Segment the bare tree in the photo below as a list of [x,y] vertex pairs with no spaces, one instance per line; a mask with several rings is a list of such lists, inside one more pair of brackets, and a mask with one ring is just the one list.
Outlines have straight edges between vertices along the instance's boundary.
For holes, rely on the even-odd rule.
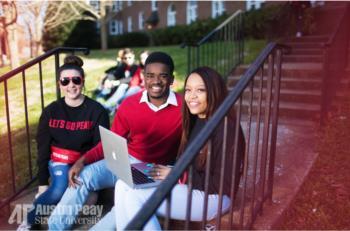
[[95,7],[82,0],[68,1],[54,1],[46,0],[44,1],[18,1],[16,4],[19,10],[19,14],[23,15],[23,20],[27,28],[33,44],[34,46],[34,56],[38,55],[42,50],[42,46],[43,30],[44,28],[49,31],[62,25],[76,20],[90,20],[99,22],[101,29],[101,50],[107,50],[107,24],[110,19],[111,18],[106,16],[106,8],[112,5],[112,1],[95,1],[97,7]]
[[5,1],[6,2],[1,2],[1,6],[3,14],[0,27],[1,27],[1,29],[5,45],[5,50],[9,53],[10,59],[11,68],[13,69],[18,66],[19,66],[18,47],[17,40],[18,42],[17,31],[17,23],[16,25],[17,17],[17,10],[16,6],[13,1],[9,2]]

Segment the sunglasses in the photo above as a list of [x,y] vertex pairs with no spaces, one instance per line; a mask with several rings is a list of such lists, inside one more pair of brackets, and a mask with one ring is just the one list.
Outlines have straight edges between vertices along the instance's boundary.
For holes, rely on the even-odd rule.
[[74,76],[72,77],[64,77],[60,78],[60,84],[63,86],[67,86],[70,82],[70,81],[74,82],[72,83],[76,85],[81,85],[82,83],[82,77],[78,76]]

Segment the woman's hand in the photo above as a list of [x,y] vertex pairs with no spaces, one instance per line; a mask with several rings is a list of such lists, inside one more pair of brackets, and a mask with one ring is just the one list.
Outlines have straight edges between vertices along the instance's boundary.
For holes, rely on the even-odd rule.
[[70,187],[76,188],[76,186],[79,186],[83,183],[78,180],[78,177],[81,171],[84,167],[85,166],[84,161],[85,160],[84,157],[80,157],[82,158],[78,159],[70,169],[68,174],[69,186]]
[[150,169],[149,176],[150,176],[155,180],[164,180],[167,176],[171,170],[172,168],[168,166],[161,165],[157,165],[155,164],[151,170]]

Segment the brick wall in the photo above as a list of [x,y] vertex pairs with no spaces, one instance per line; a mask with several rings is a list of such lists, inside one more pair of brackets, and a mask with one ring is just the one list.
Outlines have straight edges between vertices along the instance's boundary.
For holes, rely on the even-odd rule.
[[[152,13],[151,6],[151,1],[132,1],[132,6],[127,6],[127,2],[125,0],[123,3],[122,11],[115,13],[111,13],[114,14],[113,19],[119,20],[123,21],[123,25],[124,33],[127,32],[128,24],[128,17],[132,17],[132,31],[139,31],[138,18],[139,12],[144,11],[144,20],[146,21]],[[186,24],[187,10],[187,1],[158,1],[158,10],[159,22],[156,28],[163,28],[167,27],[167,10],[170,4],[174,4],[176,11],[176,25],[181,25]],[[204,19],[211,18],[212,14],[212,1],[198,1],[198,7],[197,9],[198,19]],[[230,15],[239,9],[245,9],[245,1],[224,1],[226,13]]]

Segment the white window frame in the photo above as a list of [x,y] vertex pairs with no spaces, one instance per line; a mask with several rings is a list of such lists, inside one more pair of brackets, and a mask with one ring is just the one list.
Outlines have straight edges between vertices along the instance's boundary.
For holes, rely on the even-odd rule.
[[127,6],[132,6],[132,0],[127,0]]
[[128,16],[127,21],[127,32],[130,32],[128,33],[132,32],[132,17],[130,16]]
[[142,11],[140,12],[139,13],[138,18],[139,30],[143,30],[144,28],[145,21],[144,18],[144,12]]
[[97,0],[90,0],[89,2],[89,6],[90,4],[99,14],[100,10],[100,2]]
[[264,4],[265,0],[247,0],[246,3],[246,10],[248,11],[252,9],[260,9],[263,2]]
[[225,12],[225,5],[223,0],[213,0],[212,3],[212,18],[215,18],[221,15]]
[[118,12],[122,10],[122,3],[124,3],[120,0],[113,0],[112,3],[112,12]]
[[157,11],[158,9],[158,1],[156,0],[151,0],[151,11]]
[[167,26],[175,26],[176,24],[176,9],[174,4],[172,3],[170,3],[167,9]]
[[124,33],[123,28],[123,23],[124,22],[120,21],[119,20],[118,25],[119,34],[123,34]]
[[187,24],[189,24],[197,20],[198,14],[198,2],[195,0],[191,0],[193,1],[187,1],[187,5],[186,9],[187,15],[186,20],[187,18]]
[[118,20],[111,20],[109,23],[109,34],[112,35],[118,35]]

